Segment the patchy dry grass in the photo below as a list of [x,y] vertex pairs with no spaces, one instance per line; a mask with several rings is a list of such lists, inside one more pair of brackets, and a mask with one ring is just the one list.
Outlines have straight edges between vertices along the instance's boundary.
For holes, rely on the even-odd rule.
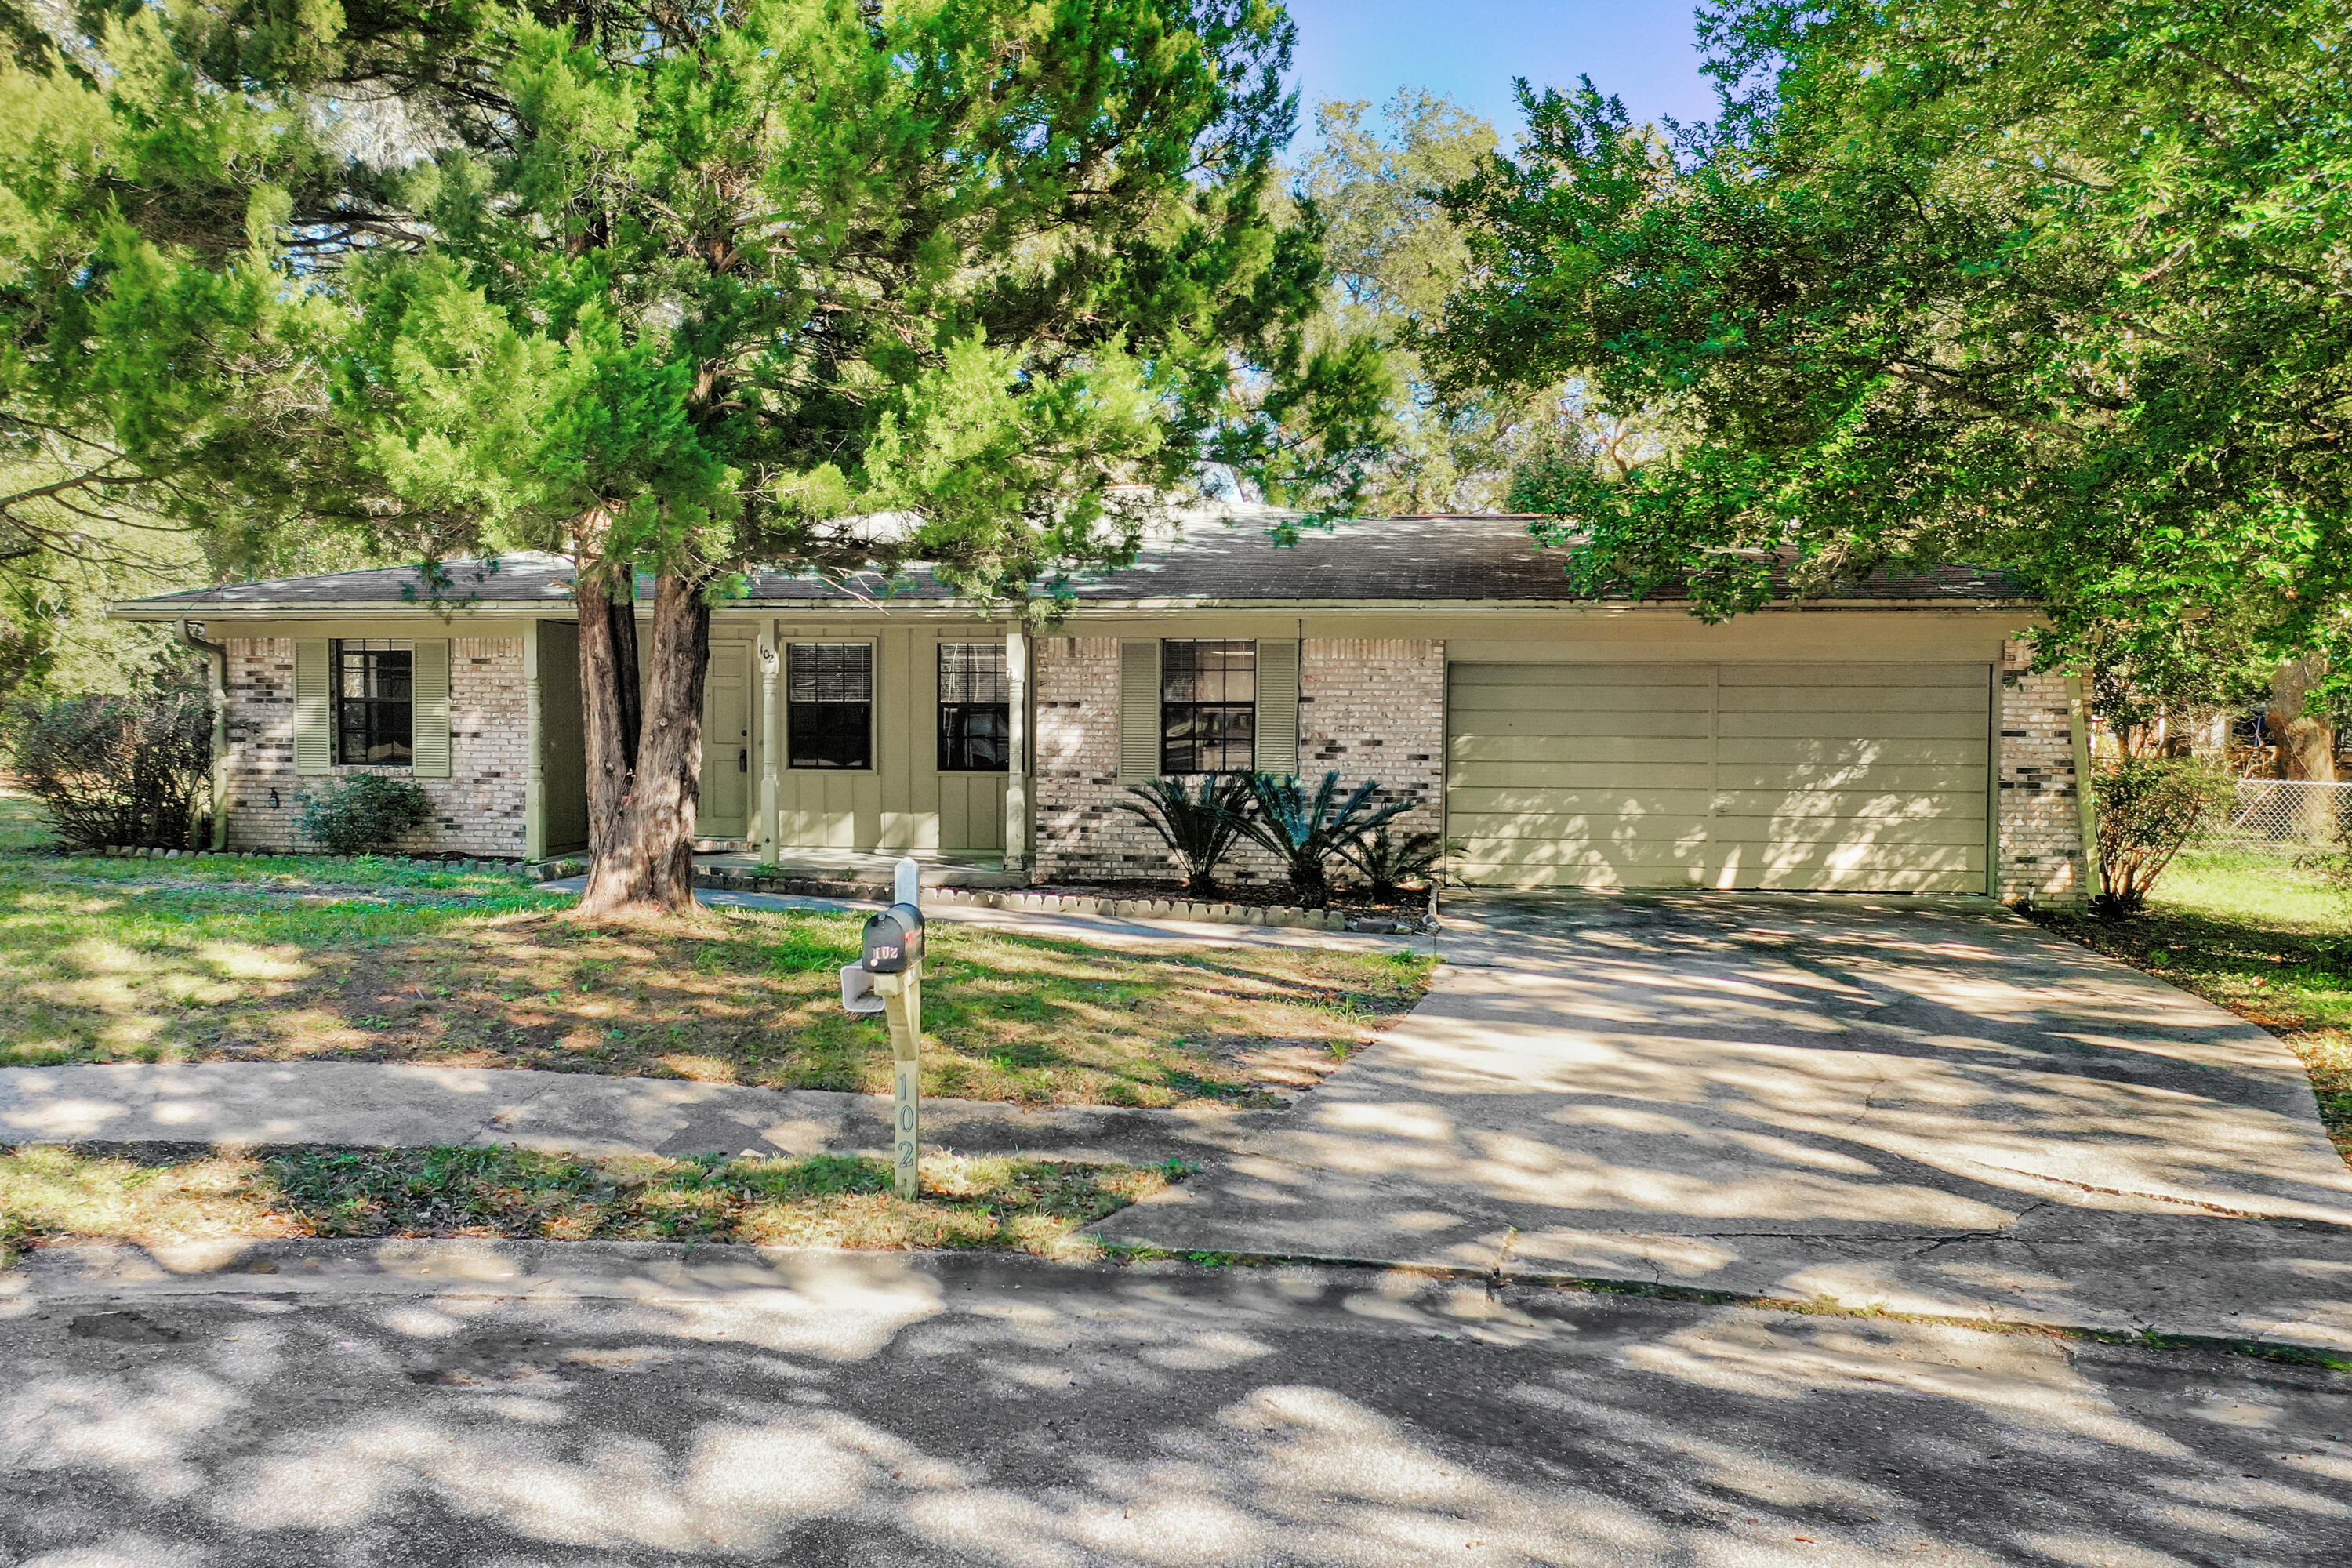
[[2308,1069],[2325,1123],[2338,1150],[2352,1163],[2352,906],[2321,880],[2275,858],[2242,853],[2186,855],[2158,884],[2147,910],[2126,921],[2105,922],[2084,916],[2042,912],[2040,921],[2089,946],[2211,1000],[2280,1037]]
[[[422,1062],[687,1078],[772,1087],[888,1092],[888,1049],[883,1026],[839,1009],[837,968],[856,957],[859,917],[848,913],[723,910],[692,924],[585,926],[565,916],[569,900],[500,876],[313,861],[165,862],[0,857],[0,961],[15,984],[0,997],[0,1065],[116,1060],[326,1059]],[[1110,950],[942,922],[930,932],[924,1092],[976,1099],[1164,1106],[1203,1098],[1255,1103],[1298,1084],[1300,1055],[1341,1058],[1419,998],[1433,965],[1420,955],[1303,949]]]
[[300,1146],[229,1152],[177,1144],[101,1151],[50,1145],[0,1149],[0,1265],[26,1246],[115,1239],[158,1242],[230,1237],[466,1237],[593,1240],[716,1241],[877,1248],[982,1247],[1062,1255],[1073,1231],[1163,1187],[1181,1171],[986,1157],[930,1156],[924,1163],[922,1193],[912,1202],[895,1197],[885,1161],[847,1156],[777,1159],[583,1158],[499,1148],[356,1149]]

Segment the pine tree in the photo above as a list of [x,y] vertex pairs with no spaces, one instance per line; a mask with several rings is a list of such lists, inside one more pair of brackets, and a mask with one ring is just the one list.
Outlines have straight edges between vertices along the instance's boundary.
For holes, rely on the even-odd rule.
[[[1131,552],[1138,518],[1104,499],[1114,484],[1171,485],[1206,458],[1242,466],[1276,494],[1347,496],[1378,414],[1379,366],[1368,349],[1313,350],[1302,333],[1324,279],[1315,232],[1269,215],[1269,181],[1293,113],[1280,81],[1294,32],[1280,8],[1249,0],[689,0],[686,5],[205,1],[121,13],[100,39],[62,43],[0,69],[0,223],[14,345],[0,365],[12,401],[111,435],[136,463],[213,500],[205,526],[255,531],[343,530],[389,558],[536,546],[576,558],[594,868],[583,911],[688,907],[710,608],[754,567],[835,574],[922,562],[972,593],[1020,600],[1043,575]],[[636,707],[635,582],[654,582],[643,709]],[[877,513],[900,521],[887,538],[844,520]]]

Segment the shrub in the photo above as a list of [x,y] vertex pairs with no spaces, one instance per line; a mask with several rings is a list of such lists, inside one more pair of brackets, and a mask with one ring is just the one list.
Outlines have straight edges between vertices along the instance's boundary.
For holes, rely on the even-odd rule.
[[337,786],[306,800],[300,821],[305,838],[328,854],[342,855],[389,852],[397,848],[401,837],[429,823],[433,810],[429,795],[415,783],[392,776],[362,773],[351,776]]
[[1378,783],[1368,780],[1342,800],[1338,795],[1338,773],[1327,773],[1311,796],[1297,778],[1257,773],[1249,780],[1250,808],[1239,824],[1240,831],[1273,853],[1286,867],[1292,896],[1303,907],[1318,910],[1328,902],[1328,863],[1354,850],[1366,837],[1408,808],[1407,802],[1373,807],[1370,803]]
[[20,705],[10,717],[15,771],[25,788],[40,801],[61,842],[70,849],[118,845],[185,848],[206,826],[197,816],[209,782],[211,718],[204,695],[181,689],[121,696],[90,695]]
[[1210,775],[1202,779],[1197,796],[1188,792],[1182,780],[1155,780],[1147,784],[1129,786],[1129,794],[1139,798],[1118,802],[1121,808],[1143,819],[1166,843],[1183,867],[1187,889],[1203,897],[1214,892],[1213,875],[1238,836],[1248,798],[1246,782],[1236,775]]
[[1427,876],[1445,850],[1439,834],[1420,831],[1393,838],[1385,825],[1341,852],[1346,859],[1365,875],[1373,897],[1383,901],[1393,900],[1404,882]]
[[2141,910],[2152,887],[2183,847],[2221,817],[2235,796],[2234,780],[2221,770],[2204,763],[2186,760],[2128,759],[2094,776],[2098,812],[2096,849],[2101,891],[2093,901],[2094,911],[2107,919],[2121,919]]

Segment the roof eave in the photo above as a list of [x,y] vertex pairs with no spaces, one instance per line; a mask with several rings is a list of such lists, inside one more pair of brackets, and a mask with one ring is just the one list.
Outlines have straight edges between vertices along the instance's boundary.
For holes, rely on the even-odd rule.
[[[1082,599],[1067,605],[1063,619],[1193,611],[1307,613],[1390,611],[1426,614],[1647,610],[1689,612],[1693,601],[1593,599],[1241,598],[1163,596],[1129,599]],[[110,603],[105,612],[110,620],[154,623],[184,619],[212,622],[298,618],[432,618],[446,622],[468,616],[508,616],[572,613],[572,605],[564,600],[543,600],[392,603],[378,601],[250,601],[235,604],[138,601]],[[948,599],[877,601],[845,597],[730,601],[714,608],[776,615],[1003,615],[1012,606],[1005,601]],[[2039,602],[2023,596],[1966,596],[1948,595],[1775,600],[1759,609],[1790,612],[1829,610],[2038,610]]]

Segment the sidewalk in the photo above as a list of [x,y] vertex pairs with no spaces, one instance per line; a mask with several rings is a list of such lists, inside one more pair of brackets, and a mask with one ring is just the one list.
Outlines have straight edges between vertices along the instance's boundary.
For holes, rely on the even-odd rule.
[[[881,1153],[891,1146],[889,1100],[832,1090],[778,1090],[690,1081],[536,1071],[339,1062],[113,1064],[0,1069],[0,1142],[324,1143],[379,1147],[501,1145],[590,1154],[804,1156],[820,1152]],[[1201,1159],[1232,1144],[1249,1113],[1220,1110],[1150,1110],[1100,1107],[1025,1108],[997,1102],[929,1098],[923,1104],[925,1146],[960,1153],[1025,1153],[1064,1159],[1150,1164],[1171,1158]]]

